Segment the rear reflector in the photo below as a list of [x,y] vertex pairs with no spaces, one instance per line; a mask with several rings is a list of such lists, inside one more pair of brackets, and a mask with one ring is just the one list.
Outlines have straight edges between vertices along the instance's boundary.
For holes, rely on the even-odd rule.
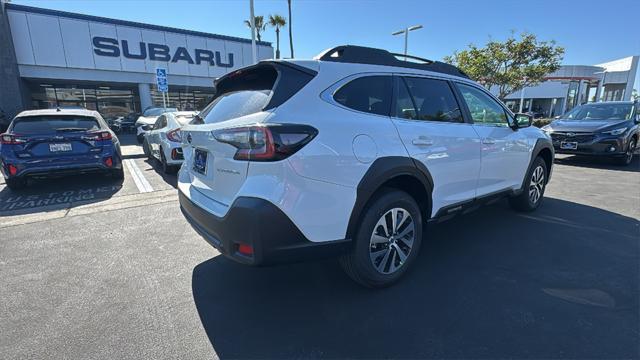
[[251,256],[253,255],[253,250],[252,246],[244,244],[239,244],[238,247],[238,252],[242,254],[242,255]]
[[16,175],[18,170],[17,167],[11,164],[9,165],[8,166],[9,173],[11,176],[15,176]]
[[104,162],[107,167],[112,167],[113,165],[113,161],[112,157],[108,157],[104,159]]

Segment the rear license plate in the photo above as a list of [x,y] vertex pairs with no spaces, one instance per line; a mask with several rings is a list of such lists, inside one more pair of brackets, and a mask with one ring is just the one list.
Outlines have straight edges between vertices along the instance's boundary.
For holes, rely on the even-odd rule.
[[59,152],[72,151],[72,145],[69,143],[56,143],[52,144],[49,144],[49,148],[50,152]]
[[208,154],[206,151],[199,149],[196,148],[194,153],[193,166],[193,170],[203,175],[206,175],[207,159]]
[[577,148],[577,142],[561,142],[560,147],[561,149],[566,150],[576,150]]

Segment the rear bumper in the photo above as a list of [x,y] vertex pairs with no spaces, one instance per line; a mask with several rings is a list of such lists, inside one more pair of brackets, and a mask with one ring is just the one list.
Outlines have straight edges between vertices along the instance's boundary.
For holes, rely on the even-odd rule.
[[[49,177],[55,177],[76,174],[94,173],[105,172],[122,168],[122,162],[119,156],[111,156],[112,160],[112,166],[108,167],[104,161],[108,156],[101,156],[98,158],[82,161],[70,162],[60,162],[50,161],[46,163],[26,161],[18,161],[12,160],[4,161],[0,158],[0,168],[5,178]],[[10,163],[17,167],[18,171],[15,176],[10,176],[7,166]]]
[[[179,199],[182,212],[194,229],[210,244],[224,255],[238,262],[249,265],[269,265],[337,256],[351,250],[351,240],[341,240],[322,242],[312,242],[308,240],[285,214],[277,207],[268,201],[261,199],[249,197],[240,197],[236,199],[224,217],[218,217],[206,211],[194,203],[179,190]],[[253,250],[253,255],[249,256],[240,253],[238,249],[240,244],[249,245]]]

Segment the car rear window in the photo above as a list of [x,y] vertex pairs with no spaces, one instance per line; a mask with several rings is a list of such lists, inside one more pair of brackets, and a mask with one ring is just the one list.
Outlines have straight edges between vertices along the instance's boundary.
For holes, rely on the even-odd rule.
[[216,84],[216,94],[214,98],[198,115],[193,123],[216,123],[248,115],[277,107],[293,96],[315,76],[316,72],[292,65],[273,63],[262,63],[255,66],[238,70],[223,77]]
[[97,120],[91,117],[77,116],[30,116],[28,117],[22,117],[15,119],[12,128],[12,132],[19,134],[29,134],[48,133],[60,131],[84,131],[99,130],[100,126]]
[[186,115],[176,115],[175,118],[177,122],[181,125],[185,125],[191,122],[193,119],[195,115],[196,114],[190,114]]

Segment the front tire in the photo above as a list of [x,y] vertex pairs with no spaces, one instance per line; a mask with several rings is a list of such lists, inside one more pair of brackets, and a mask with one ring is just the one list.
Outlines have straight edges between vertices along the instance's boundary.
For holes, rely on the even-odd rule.
[[635,138],[631,138],[624,156],[615,159],[615,161],[618,165],[627,166],[631,164],[632,162],[634,153],[636,148],[637,142]]
[[534,161],[530,170],[527,175],[526,185],[520,195],[508,199],[510,204],[516,211],[529,212],[536,210],[540,205],[543,199],[548,177],[548,172],[546,164],[542,158],[538,156]]
[[414,262],[421,246],[423,222],[420,209],[415,200],[409,194],[398,190],[391,189],[383,191],[368,205],[361,219],[354,241],[354,246],[351,252],[339,259],[344,270],[353,280],[366,287],[379,288],[390,286],[399,280]]

